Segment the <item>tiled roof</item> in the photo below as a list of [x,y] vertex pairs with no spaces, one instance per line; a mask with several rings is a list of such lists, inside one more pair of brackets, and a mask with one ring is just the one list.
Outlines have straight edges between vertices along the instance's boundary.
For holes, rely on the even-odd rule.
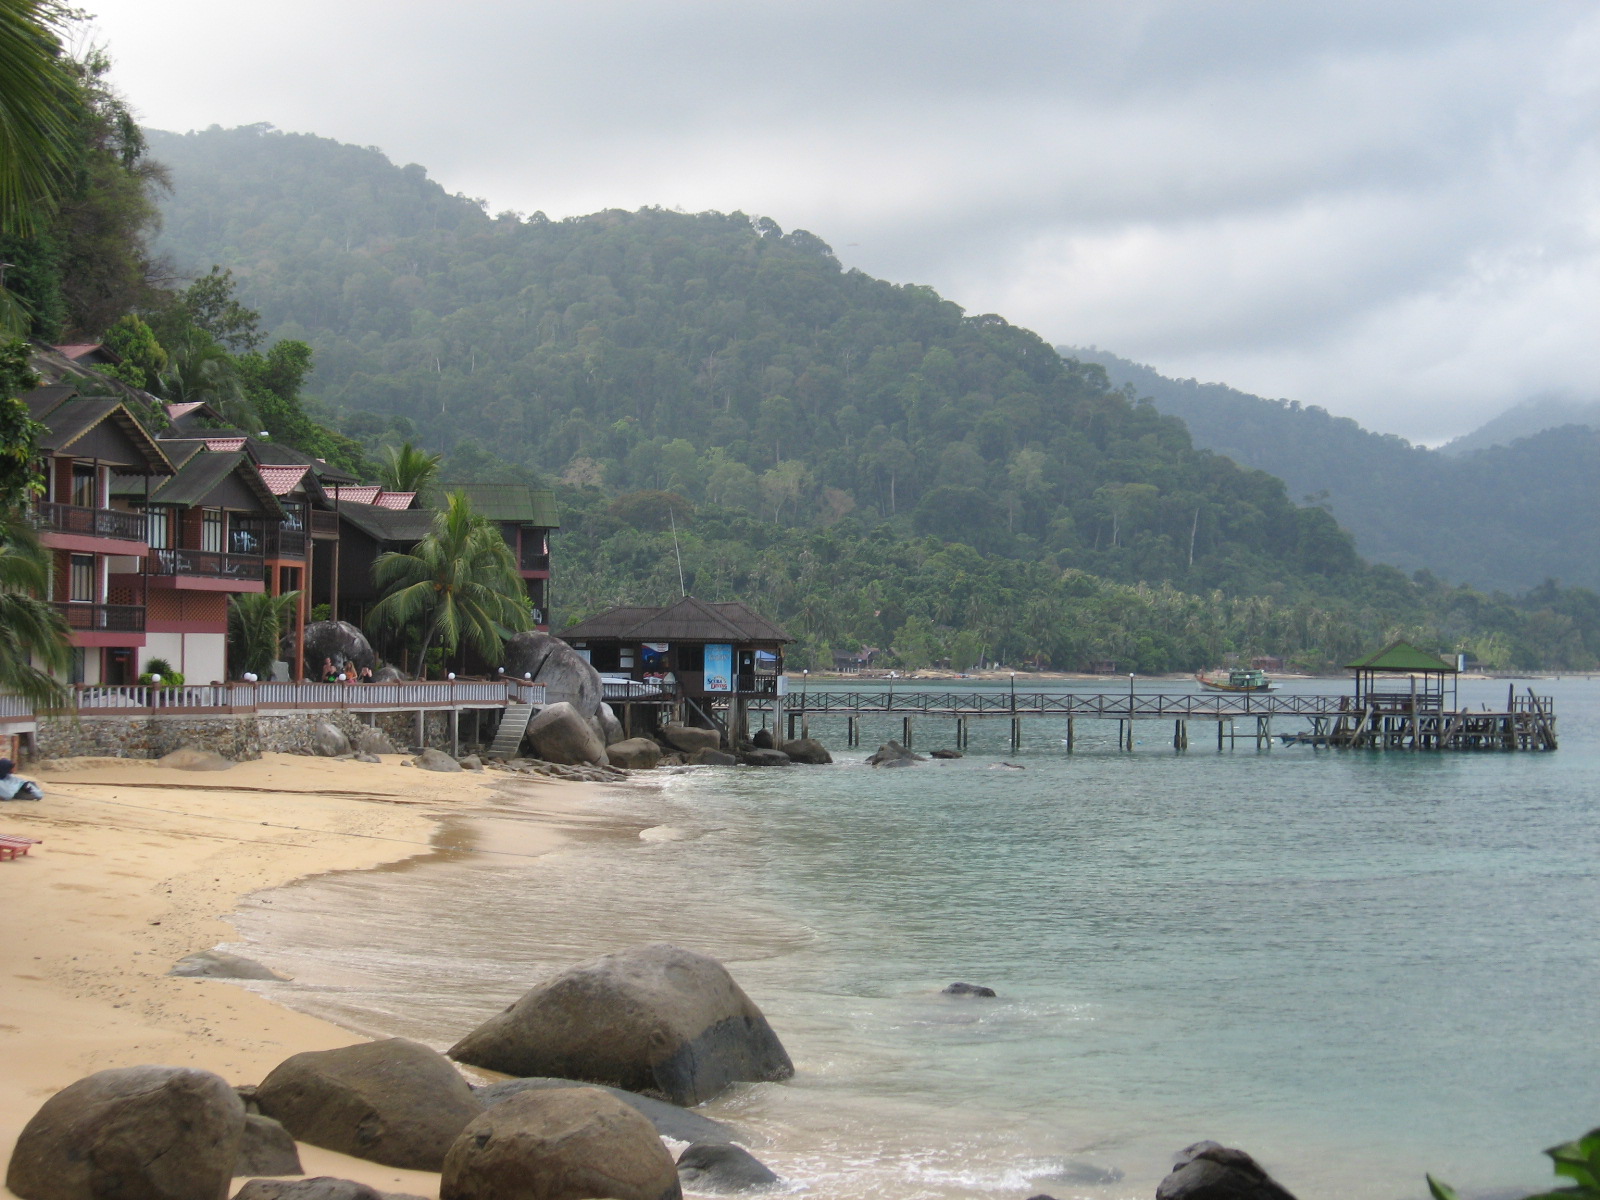
[[328,488],[330,494],[342,502],[351,502],[374,506],[382,490],[381,485],[341,485]]
[[1348,664],[1345,669],[1407,672],[1424,671],[1457,673],[1457,665],[1403,641],[1397,641],[1382,650]]
[[277,496],[287,495],[299,486],[310,469],[309,465],[292,465],[258,464],[257,469],[269,489]]
[[40,439],[40,448],[47,452],[68,453],[72,445],[103,422],[111,421],[126,437],[137,460],[108,464],[144,468],[163,475],[173,473],[171,464],[158,445],[119,401],[102,399],[86,400],[82,398],[69,400],[56,406],[43,415],[45,433]]
[[207,449],[215,452],[224,453],[241,451],[244,447],[246,439],[243,435],[235,437],[215,437],[202,439],[206,442]]
[[276,519],[282,519],[282,508],[244,453],[236,452],[207,452],[194,455],[150,497],[152,503],[188,506],[204,504],[218,486],[235,471],[260,501],[262,511]]
[[202,407],[204,402],[169,403],[165,407],[168,418],[175,421]]
[[72,344],[53,346],[54,350],[70,360],[76,360],[98,352],[108,359],[113,362],[121,362],[121,358],[108,348],[98,343]]
[[474,512],[492,521],[514,522],[558,529],[559,523],[553,493],[547,490],[532,488],[525,484],[464,484],[451,487],[447,490],[464,492],[470,502]]
[[381,492],[374,502],[378,507],[396,511],[403,511],[411,508],[416,494],[415,492]]
[[341,520],[353,526],[379,542],[402,546],[408,550],[431,531],[435,514],[427,510],[415,509],[396,511],[373,505],[351,502],[347,499],[341,502],[339,510]]

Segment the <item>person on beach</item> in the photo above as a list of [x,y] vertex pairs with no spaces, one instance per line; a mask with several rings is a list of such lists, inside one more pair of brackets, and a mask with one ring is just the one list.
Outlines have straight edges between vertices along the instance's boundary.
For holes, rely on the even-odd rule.
[[43,796],[42,790],[36,782],[25,779],[15,774],[13,761],[7,758],[0,758],[0,800],[41,800]]

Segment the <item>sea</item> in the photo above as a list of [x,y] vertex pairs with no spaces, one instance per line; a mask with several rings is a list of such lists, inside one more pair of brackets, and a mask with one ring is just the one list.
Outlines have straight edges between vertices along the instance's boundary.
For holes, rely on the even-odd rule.
[[[833,767],[694,769],[604,789],[595,809],[608,819],[540,858],[517,852],[516,828],[546,808],[537,788],[498,800],[494,821],[446,829],[436,852],[378,870],[323,875],[241,901],[235,948],[295,976],[293,982],[252,987],[368,1035],[406,1035],[443,1049],[543,977],[601,952],[663,939],[720,958],[766,1014],[797,1064],[792,1081],[740,1086],[704,1109],[731,1124],[794,1194],[830,1198],[1150,1198],[1180,1148],[1206,1138],[1247,1150],[1301,1200],[1421,1200],[1428,1171],[1472,1197],[1523,1195],[1553,1182],[1541,1150],[1600,1125],[1600,679],[1518,682],[1554,699],[1561,742],[1552,754],[1343,751],[1239,741],[1218,751],[1209,725],[1192,724],[1190,749],[1174,751],[1170,723],[1141,722],[1133,752],[1119,751],[1115,723],[1080,722],[1069,754],[1062,721],[1030,719],[1014,752],[1005,720],[974,722],[964,758],[887,771],[865,766],[865,754],[900,731],[899,718],[865,719],[861,750],[846,750],[843,719],[814,717],[810,728],[836,755]],[[954,723],[927,718],[916,726],[917,750],[954,746]],[[1462,682],[1463,702],[1503,705],[1507,682]],[[1286,693],[1344,691],[1341,680],[1287,682]],[[994,1000],[943,995],[957,981],[994,988]],[[1170,682],[1137,684],[1139,691],[1194,689]]]

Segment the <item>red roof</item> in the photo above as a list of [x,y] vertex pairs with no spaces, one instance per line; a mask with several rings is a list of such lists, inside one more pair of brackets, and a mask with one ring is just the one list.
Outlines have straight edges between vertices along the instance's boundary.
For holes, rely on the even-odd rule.
[[382,489],[380,485],[346,485],[329,488],[330,493],[340,500],[366,504],[376,504]]
[[165,407],[169,419],[176,420],[203,406],[203,402],[168,403]]
[[121,363],[120,357],[103,345],[95,342],[85,344],[71,344],[54,346],[53,349],[68,359],[74,361],[98,352],[113,362]]
[[287,495],[299,485],[310,468],[308,464],[293,465],[257,464],[257,468],[263,480],[275,496]]
[[383,492],[372,502],[377,506],[396,511],[402,511],[411,508],[416,492]]
[[242,450],[246,440],[244,436],[238,437],[224,437],[204,439],[208,450],[214,452],[232,453]]

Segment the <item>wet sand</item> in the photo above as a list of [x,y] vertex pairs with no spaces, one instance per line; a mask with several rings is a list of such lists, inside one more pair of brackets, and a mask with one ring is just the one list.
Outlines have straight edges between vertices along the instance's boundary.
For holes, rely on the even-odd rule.
[[[44,839],[29,856],[0,864],[0,981],[0,1158],[7,1162],[20,1129],[49,1095],[98,1069],[150,1063],[204,1068],[236,1084],[255,1083],[291,1053],[350,1044],[361,1036],[222,980],[172,978],[165,973],[181,957],[237,938],[224,918],[246,894],[323,872],[366,868],[431,855],[513,848],[521,856],[543,854],[605,822],[584,812],[595,796],[592,785],[512,777],[500,772],[440,774],[403,766],[401,755],[373,764],[275,754],[219,772],[175,770],[136,760],[78,759],[33,772],[47,790],[44,802],[0,804],[0,832]],[[305,1171],[356,1179],[383,1190],[437,1196],[438,1176],[391,1168],[301,1145]],[[517,797],[515,830],[483,847],[477,828],[505,823],[449,819],[492,816],[505,802],[509,791]]]

